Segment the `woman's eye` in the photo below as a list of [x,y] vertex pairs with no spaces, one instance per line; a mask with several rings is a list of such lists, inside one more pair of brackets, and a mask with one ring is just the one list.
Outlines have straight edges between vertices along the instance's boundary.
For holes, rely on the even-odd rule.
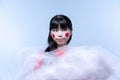
[[62,31],[67,31],[67,29],[62,29]]
[[57,29],[53,29],[54,32],[57,32],[59,30]]

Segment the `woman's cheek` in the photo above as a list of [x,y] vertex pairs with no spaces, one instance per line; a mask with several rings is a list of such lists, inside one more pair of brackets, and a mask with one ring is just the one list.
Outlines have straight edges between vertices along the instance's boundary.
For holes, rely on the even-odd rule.
[[55,38],[55,34],[53,33],[51,34],[52,38]]
[[65,34],[65,37],[68,37],[70,35],[67,31]]

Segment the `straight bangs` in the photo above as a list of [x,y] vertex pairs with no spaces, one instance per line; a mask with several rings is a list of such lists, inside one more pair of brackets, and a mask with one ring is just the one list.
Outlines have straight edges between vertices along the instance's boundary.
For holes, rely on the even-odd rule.
[[61,30],[62,29],[65,30],[69,28],[67,24],[53,24],[51,28],[50,29],[50,30],[54,29],[58,29],[60,25]]
[[70,29],[69,28],[67,24],[62,24],[61,23],[60,28],[64,30]]

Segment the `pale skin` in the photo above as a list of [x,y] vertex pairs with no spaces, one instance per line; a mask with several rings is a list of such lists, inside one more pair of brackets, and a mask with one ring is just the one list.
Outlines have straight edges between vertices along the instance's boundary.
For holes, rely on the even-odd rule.
[[51,35],[54,41],[56,42],[58,46],[57,45],[58,48],[63,46],[66,45],[67,45],[67,43],[72,33],[73,32],[69,29],[61,29],[60,25],[59,27],[58,25],[58,29],[52,29],[51,31]]

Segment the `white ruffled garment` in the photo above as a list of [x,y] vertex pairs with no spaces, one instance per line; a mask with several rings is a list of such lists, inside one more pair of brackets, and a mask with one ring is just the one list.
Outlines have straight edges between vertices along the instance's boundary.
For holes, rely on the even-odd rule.
[[37,54],[33,54],[25,61],[24,66],[17,78],[16,80],[120,80],[120,59],[117,57],[108,52],[102,48],[100,47],[92,47],[88,46],[72,47],[64,46],[50,52],[38,52]]

